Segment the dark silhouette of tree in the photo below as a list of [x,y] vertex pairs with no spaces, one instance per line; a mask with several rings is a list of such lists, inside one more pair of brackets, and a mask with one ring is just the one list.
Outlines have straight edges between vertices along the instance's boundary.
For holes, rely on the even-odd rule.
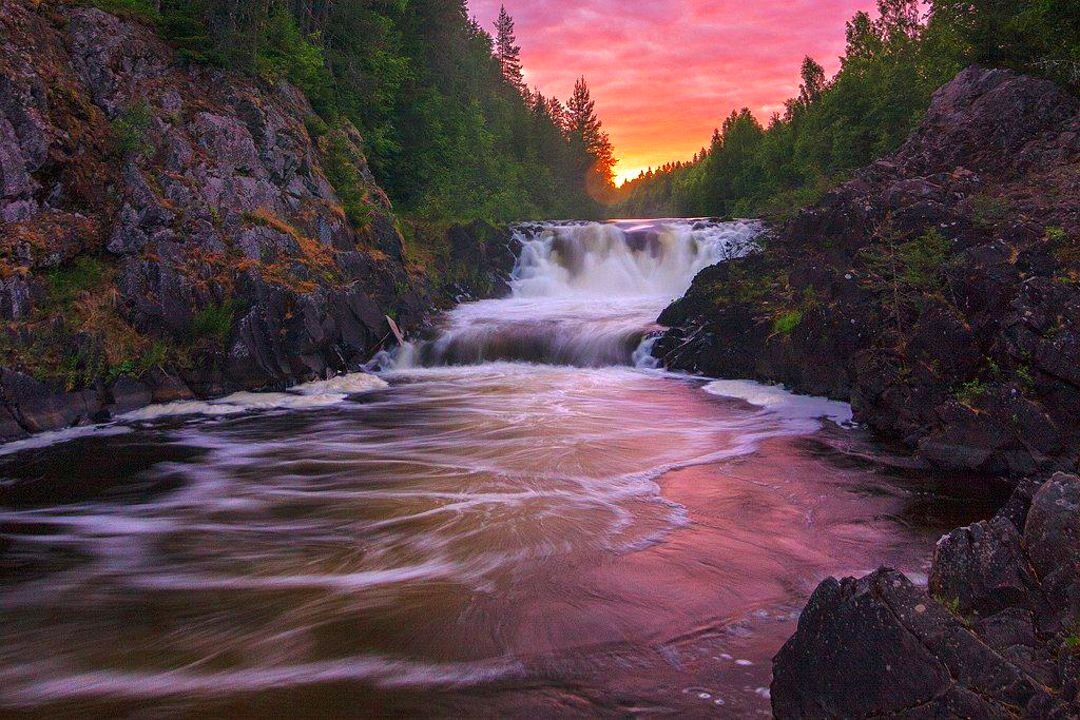
[[614,149],[609,137],[602,129],[602,124],[596,113],[595,104],[585,78],[581,77],[576,83],[573,93],[567,104],[567,131],[572,147],[583,152],[588,164],[583,170],[587,185],[594,194],[607,187],[613,187],[613,169],[615,164]]
[[517,43],[514,20],[506,10],[505,6],[501,6],[498,19],[495,24],[496,31],[495,40],[495,55],[501,67],[503,78],[524,95],[527,92],[520,55],[522,50]]

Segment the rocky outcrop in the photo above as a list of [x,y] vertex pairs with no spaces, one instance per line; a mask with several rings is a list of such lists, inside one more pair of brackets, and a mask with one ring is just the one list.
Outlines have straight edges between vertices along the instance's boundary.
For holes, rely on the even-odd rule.
[[948,534],[938,544],[928,591],[915,586],[901,574],[887,568],[862,579],[827,580],[817,589],[800,618],[798,631],[775,658],[772,691],[773,711],[778,720],[825,718],[1080,718],[1080,478],[1059,473],[1040,487],[1024,484],[997,518]]
[[482,226],[445,231],[451,252],[434,280],[407,253],[388,199],[368,170],[359,133],[346,120],[328,128],[296,88],[181,62],[149,26],[75,3],[0,0],[0,263],[0,366],[6,367],[0,387],[0,440],[106,417],[152,401],[276,387],[356,367],[394,338],[388,316],[406,331],[423,323],[432,304],[459,292],[441,278],[466,273],[492,281],[460,292],[497,292],[496,275],[507,264],[497,248],[509,244],[509,230]]
[[784,383],[798,391],[852,401],[857,419],[891,437],[902,439],[928,463],[939,468],[1015,476],[1075,469],[1080,458],[1080,156],[1080,99],[1049,82],[1005,71],[970,68],[938,92],[919,130],[895,153],[879,161],[771,234],[762,254],[705,270],[688,294],[665,312],[660,322],[672,328],[655,348],[667,367],[718,376],[751,378]]

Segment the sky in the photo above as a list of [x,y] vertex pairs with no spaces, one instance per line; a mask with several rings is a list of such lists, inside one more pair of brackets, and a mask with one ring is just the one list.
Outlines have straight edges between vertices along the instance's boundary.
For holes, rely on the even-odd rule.
[[[830,76],[837,70],[844,47],[845,22],[859,10],[870,10],[877,4],[872,0],[504,0],[515,21],[528,83],[546,95],[567,99],[579,74],[588,80],[599,115],[616,148],[618,182],[637,175],[641,170],[671,161],[689,159],[710,140],[712,132],[732,110],[748,107],[764,122],[783,107],[783,102],[798,92],[800,62],[808,54],[822,64]],[[471,10],[484,27],[491,30],[502,0],[469,0]]]

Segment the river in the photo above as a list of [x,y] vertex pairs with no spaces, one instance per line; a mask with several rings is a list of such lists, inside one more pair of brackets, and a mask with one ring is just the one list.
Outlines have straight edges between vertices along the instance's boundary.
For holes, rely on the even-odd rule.
[[918,578],[928,567],[933,544],[944,530],[988,513],[986,503],[951,499],[868,439],[850,420],[848,406],[742,382],[712,382],[658,371],[648,353],[657,315],[706,266],[752,251],[759,226],[750,222],[646,221],[604,224],[568,223],[520,227],[513,297],[460,305],[425,337],[381,360],[377,376],[360,374],[277,393],[147,408],[115,424],[0,448],[0,716],[14,718],[768,717],[771,657],[793,630],[799,609],[820,579],[892,565]]

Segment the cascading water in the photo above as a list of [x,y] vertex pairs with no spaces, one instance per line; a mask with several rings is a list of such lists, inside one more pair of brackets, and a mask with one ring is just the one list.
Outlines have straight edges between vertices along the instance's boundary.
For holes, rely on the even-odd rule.
[[770,662],[810,591],[824,576],[855,574],[883,563],[919,573],[940,531],[963,523],[954,518],[922,529],[912,518],[917,503],[946,508],[942,499],[900,492],[885,472],[837,462],[804,438],[821,430],[823,417],[849,421],[850,407],[743,382],[712,382],[649,370],[655,319],[703,267],[751,250],[759,225],[750,222],[658,221],[520,226],[520,257],[510,298],[462,305],[425,341],[401,350],[394,370],[311,383],[280,393],[251,394],[147,408],[106,427],[0,447],[0,717],[224,717],[246,720],[286,714],[299,720],[365,717],[456,718],[469,717],[767,717]]
[[754,239],[761,231],[760,223],[747,221],[656,220],[518,226],[514,238],[522,246],[512,280],[513,297],[461,305],[447,315],[433,338],[403,350],[395,367],[474,365],[497,360],[583,367],[602,367],[618,365],[651,366],[649,335],[656,330],[655,320],[666,305],[686,292],[697,273],[710,265],[747,254],[755,248]]

